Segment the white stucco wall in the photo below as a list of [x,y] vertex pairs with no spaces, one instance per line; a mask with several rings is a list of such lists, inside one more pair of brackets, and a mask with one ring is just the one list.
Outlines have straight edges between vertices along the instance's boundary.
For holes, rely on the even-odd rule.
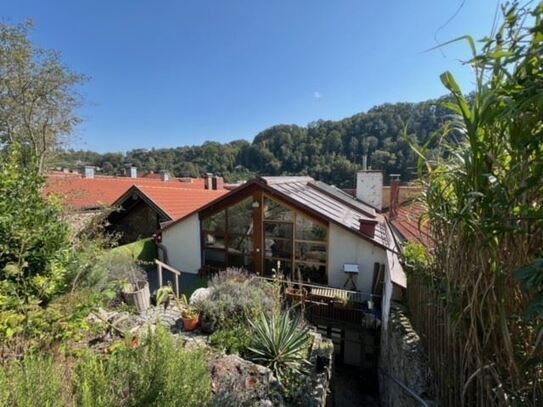
[[343,271],[343,264],[348,263],[359,264],[359,274],[355,279],[358,290],[367,293],[371,293],[372,287],[375,262],[382,263],[386,263],[386,254],[384,249],[369,242],[341,227],[330,224],[329,231],[329,251],[328,276],[329,286],[339,288],[343,288],[348,276]]
[[198,214],[194,214],[181,222],[163,231],[162,237],[162,241],[168,252],[168,259],[171,266],[183,272],[192,273],[197,274],[201,266],[201,252],[200,229],[200,224]]

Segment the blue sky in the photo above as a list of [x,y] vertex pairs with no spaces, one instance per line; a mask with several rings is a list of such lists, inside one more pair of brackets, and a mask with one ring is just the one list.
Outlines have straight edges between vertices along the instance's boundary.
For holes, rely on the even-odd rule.
[[497,0],[467,0],[455,18],[443,27],[459,8],[461,0],[252,0],[192,1],[170,0],[0,0],[0,15],[5,22],[14,23],[33,17],[36,27],[31,37],[38,46],[60,50],[67,66],[91,78],[80,90],[86,102],[81,112],[84,122],[78,130],[73,147],[101,151],[124,151],[129,149],[199,144],[208,139],[222,142],[243,138],[251,140],[258,132],[274,124],[291,123],[303,125],[318,119],[340,119],[385,102],[416,101],[437,97],[445,93],[439,79],[440,72],[451,70],[465,89],[472,87],[470,72],[458,61],[469,56],[468,46],[461,44],[449,46],[442,51],[423,52],[436,44],[468,33],[480,39],[491,31]]

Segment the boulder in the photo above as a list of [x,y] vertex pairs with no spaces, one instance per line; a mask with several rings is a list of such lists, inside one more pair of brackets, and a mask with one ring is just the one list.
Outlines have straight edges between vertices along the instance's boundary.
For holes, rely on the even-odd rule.
[[283,389],[269,368],[259,365],[243,359],[237,355],[225,355],[211,357],[210,364],[213,392],[215,396],[215,402],[219,405],[243,405],[247,404],[265,406],[269,405],[278,406],[284,406],[285,404],[282,397]]
[[206,300],[207,299],[211,296],[212,289],[210,288],[197,288],[190,297],[189,302],[190,305],[196,305],[202,301]]

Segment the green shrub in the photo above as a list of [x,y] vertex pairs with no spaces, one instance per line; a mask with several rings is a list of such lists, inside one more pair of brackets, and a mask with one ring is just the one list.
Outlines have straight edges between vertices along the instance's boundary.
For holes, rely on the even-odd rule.
[[227,328],[219,329],[210,336],[210,345],[219,350],[228,354],[238,354],[243,355],[250,342],[250,338],[248,330],[244,326],[238,325],[231,328]]
[[176,406],[181,402],[188,406],[202,406],[207,404],[211,397],[211,383],[205,355],[200,351],[186,351],[174,337],[163,329],[159,329],[154,333],[149,333],[137,349],[133,349],[129,346],[124,346],[114,352],[107,360],[101,361],[91,354],[77,369],[74,386],[77,405],[86,406]]
[[410,270],[417,271],[422,271],[429,267],[431,261],[431,257],[426,248],[423,244],[412,241],[409,241],[405,246],[403,250],[404,259]]
[[[47,301],[57,294],[63,291],[68,251],[70,245],[69,228],[62,218],[62,210],[57,201],[43,199],[42,192],[46,179],[39,174],[37,165],[31,165],[27,168],[22,163],[20,147],[12,146],[6,159],[0,160],[0,280],[0,306],[14,306],[32,301]],[[2,304],[5,300],[9,304]]]
[[250,333],[251,337],[251,341],[248,349],[248,355],[249,359],[256,363],[269,367],[274,373],[279,381],[283,383],[291,374],[300,375],[306,374],[306,368],[310,363],[306,360],[308,347],[311,339],[309,334],[309,330],[307,326],[302,326],[299,316],[292,320],[287,312],[276,314],[269,317],[262,313],[255,321],[249,321],[252,328]]
[[204,318],[214,322],[217,328],[227,328],[240,325],[247,325],[247,321],[263,313],[267,315],[280,311],[281,303],[279,289],[273,284],[255,277],[245,272],[233,269],[229,269],[218,274],[211,279],[208,286],[211,290],[211,295],[205,300],[201,301],[196,305]]
[[63,391],[61,377],[50,357],[42,356],[34,354],[27,354],[22,361],[12,362],[0,370],[0,399],[2,406],[25,407],[49,407],[63,405]]

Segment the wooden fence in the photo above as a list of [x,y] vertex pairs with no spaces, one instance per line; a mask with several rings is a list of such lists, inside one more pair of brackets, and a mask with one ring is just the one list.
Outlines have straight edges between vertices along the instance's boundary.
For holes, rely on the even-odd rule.
[[[408,303],[411,315],[412,323],[419,334],[428,353],[430,365],[433,373],[436,395],[440,406],[483,406],[487,405],[482,391],[476,386],[469,385],[470,380],[465,373],[463,359],[464,351],[462,331],[455,328],[454,317],[444,301],[443,294],[438,284],[427,276],[416,274],[409,274]],[[465,389],[465,383],[469,384]]]

